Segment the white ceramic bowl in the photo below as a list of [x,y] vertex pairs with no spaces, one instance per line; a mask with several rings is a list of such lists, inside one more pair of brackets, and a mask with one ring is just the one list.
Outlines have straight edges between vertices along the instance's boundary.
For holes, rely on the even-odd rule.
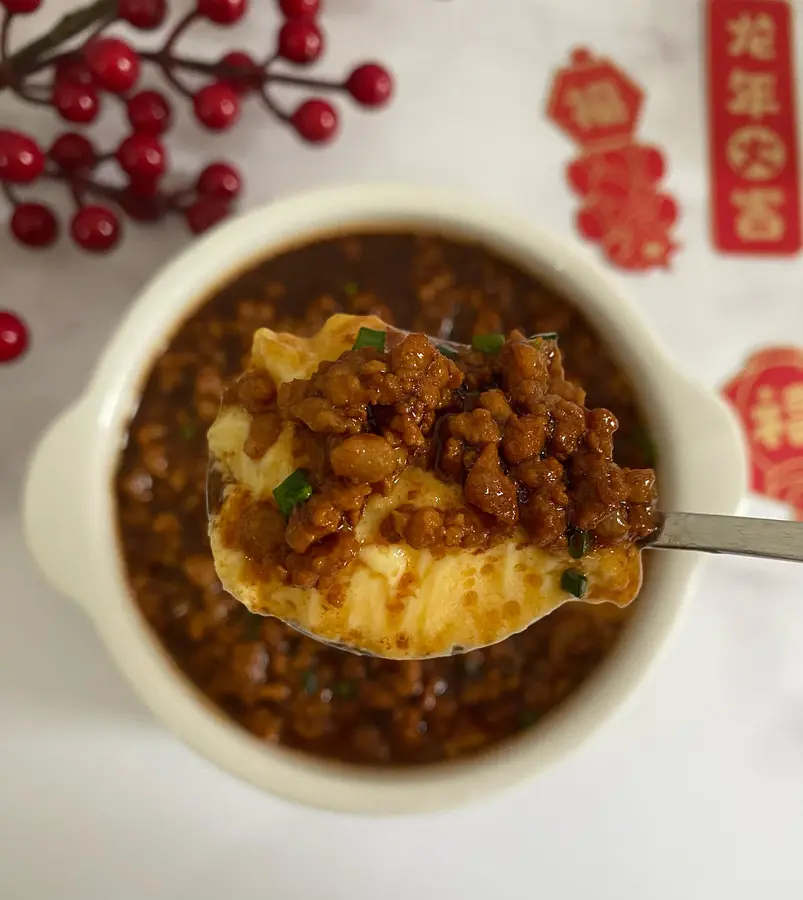
[[86,392],[52,424],[33,454],[24,495],[25,530],[30,548],[49,581],[84,607],[118,664],[145,702],[189,745],[227,771],[271,793],[301,803],[338,810],[381,813],[420,811],[453,806],[532,775],[577,746],[603,723],[632,692],[666,640],[688,594],[699,560],[693,553],[657,551],[634,618],[612,655],[571,699],[536,728],[474,759],[405,770],[370,770],[321,761],[264,744],[219,714],[182,676],[161,647],[129,595],[117,543],[112,479],[123,436],[147,371],[175,328],[212,289],[260,258],[329,233],[373,226],[408,226],[478,240],[554,286],[574,301],[611,344],[643,403],[659,449],[663,508],[729,514],[737,511],[745,485],[745,463],[736,426],[725,404],[678,373],[635,311],[586,255],[529,224],[459,195],[406,187],[357,186],[322,190],[278,201],[227,223],[195,243],[154,277],[133,305],[106,348]]

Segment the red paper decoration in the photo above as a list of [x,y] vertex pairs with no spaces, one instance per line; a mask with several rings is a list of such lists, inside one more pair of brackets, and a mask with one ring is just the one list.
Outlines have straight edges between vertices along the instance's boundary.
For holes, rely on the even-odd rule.
[[793,61],[791,6],[782,0],[709,0],[708,15],[709,99],[713,243],[722,252],[761,254],[796,254],[801,248],[800,194]]
[[803,349],[774,346],[753,354],[747,361],[742,371],[725,386],[724,393],[736,410],[745,429],[751,462],[752,488],[756,492],[791,505],[799,519],[803,520]]
[[659,148],[638,142],[634,138],[644,99],[643,91],[623,72],[607,59],[594,57],[585,47],[572,51],[570,66],[555,73],[546,110],[548,117],[567,133],[581,149],[581,155],[567,166],[567,176],[570,186],[584,200],[576,216],[577,228],[585,238],[599,244],[609,261],[622,268],[640,270],[667,266],[677,246],[669,231],[678,216],[677,204],[671,195],[661,190],[659,183],[666,171],[664,156]]

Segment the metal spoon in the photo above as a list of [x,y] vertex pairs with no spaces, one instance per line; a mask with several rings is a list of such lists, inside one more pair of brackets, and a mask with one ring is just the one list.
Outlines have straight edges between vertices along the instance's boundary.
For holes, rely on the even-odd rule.
[[725,553],[746,556],[803,562],[803,522],[794,522],[743,517],[676,512],[664,514],[660,528],[644,545],[646,548],[694,550],[710,553]]
[[[793,522],[696,513],[672,512],[662,514],[660,526],[656,532],[641,545],[646,549],[692,550],[710,553],[722,553],[803,562],[803,522]],[[210,519],[217,515],[222,504],[224,482],[214,461],[210,459],[206,488],[207,514]],[[354,647],[324,639],[303,629],[295,622],[287,622],[297,630],[324,643],[354,652],[364,652]],[[466,345],[444,339],[431,339],[438,347],[456,352],[466,349]]]

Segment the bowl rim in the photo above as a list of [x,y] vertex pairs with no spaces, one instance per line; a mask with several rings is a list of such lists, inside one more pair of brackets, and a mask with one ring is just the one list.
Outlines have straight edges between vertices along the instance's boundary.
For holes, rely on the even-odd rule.
[[[331,762],[267,745],[224,716],[177,668],[131,597],[119,544],[113,479],[128,421],[152,364],[182,320],[192,313],[215,289],[257,261],[335,231],[346,233],[388,227],[416,229],[475,240],[567,293],[616,349],[614,353],[633,379],[661,452],[660,466],[663,489],[682,510],[735,513],[744,493],[744,463],[733,418],[723,403],[680,374],[630,302],[583,248],[462,193],[433,188],[372,184],[324,188],[280,199],[222,224],[182,252],[149,280],[108,342],[84,395],[51,429],[71,432],[82,454],[85,497],[89,505],[81,558],[72,561],[93,573],[80,589],[55,576],[50,578],[84,605],[118,664],[147,705],[190,746],[223,769],[281,798],[332,810],[374,813],[420,812],[455,806],[495,789],[510,786],[577,748],[630,698],[674,630],[697,569],[693,554],[664,554],[633,621],[615,649],[571,699],[549,714],[545,724],[474,757],[424,767],[373,769]],[[47,549],[37,535],[42,517],[36,489],[26,489],[25,516],[29,545],[47,572]],[[716,425],[709,456],[685,437],[683,413]],[[43,466],[34,459],[27,482],[32,486]],[[220,258],[229,260],[220,276]]]

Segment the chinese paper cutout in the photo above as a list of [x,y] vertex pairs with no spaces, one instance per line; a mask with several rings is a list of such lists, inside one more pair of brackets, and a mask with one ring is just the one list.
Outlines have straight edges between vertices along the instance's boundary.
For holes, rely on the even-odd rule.
[[576,216],[577,228],[584,237],[598,244],[609,261],[623,268],[634,270],[666,267],[677,246],[670,232],[679,215],[675,199],[660,186],[666,168],[664,156],[658,147],[638,142],[634,137],[644,100],[642,89],[609,60],[594,57],[587,49],[579,48],[572,52],[569,66],[556,72],[549,93],[547,115],[580,147],[580,156],[568,165],[567,175],[570,186],[583,200]]
[[735,253],[794,254],[801,248],[800,198],[792,42],[791,7],[785,0],[708,0],[709,99],[712,187],[712,225],[714,245],[723,252]]
[[803,349],[778,347],[763,350],[751,356],[740,373],[725,386],[724,393],[739,415],[746,434],[751,465],[752,488],[755,492],[790,504],[799,519],[803,520]]

